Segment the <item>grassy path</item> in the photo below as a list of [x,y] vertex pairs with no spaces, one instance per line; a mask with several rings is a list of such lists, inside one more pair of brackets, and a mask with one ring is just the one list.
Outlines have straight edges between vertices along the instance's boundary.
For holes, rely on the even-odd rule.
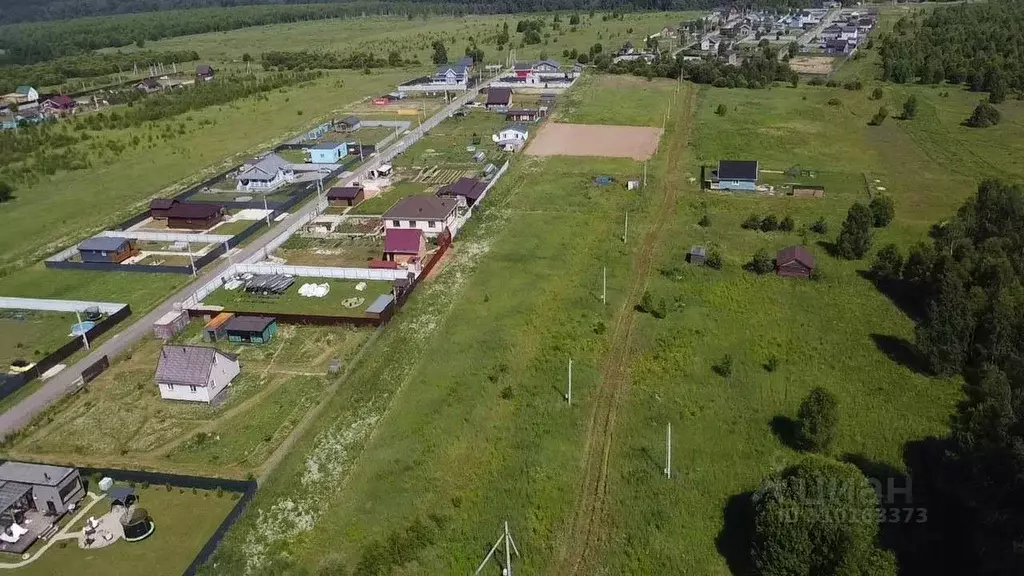
[[[606,504],[609,456],[613,443],[617,408],[623,391],[628,384],[628,368],[635,317],[633,309],[645,290],[665,225],[674,213],[677,192],[683,181],[682,163],[670,161],[665,180],[662,184],[660,204],[656,220],[645,235],[634,265],[632,278],[627,295],[616,314],[611,348],[603,364],[601,381],[595,393],[584,451],[583,479],[573,515],[570,533],[560,554],[558,574],[585,574],[594,572],[587,564],[595,559],[606,534],[603,528]],[[687,90],[674,126],[669,130],[666,154],[668,158],[681,158],[685,153],[696,101],[697,90]]]

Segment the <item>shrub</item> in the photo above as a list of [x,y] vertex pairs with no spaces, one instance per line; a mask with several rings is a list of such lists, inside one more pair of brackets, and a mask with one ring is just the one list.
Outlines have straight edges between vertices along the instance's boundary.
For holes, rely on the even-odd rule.
[[598,335],[604,334],[606,330],[606,326],[604,322],[600,320],[598,320],[595,325],[594,329],[594,333]]
[[878,110],[869,122],[869,125],[876,126],[881,125],[885,120],[888,116],[888,109],[882,105]]
[[723,104],[719,104],[715,110],[715,114],[719,116],[725,116],[727,113],[727,107]]
[[986,102],[982,102],[977,105],[972,114],[966,122],[968,127],[983,128],[998,124],[1001,119],[1001,114],[994,106]]
[[862,89],[863,85],[860,80],[853,80],[847,82],[843,84],[843,88],[847,90],[857,91]]
[[839,83],[835,80],[830,79],[826,82],[826,86],[830,88],[834,88],[839,86]]
[[713,366],[713,370],[719,375],[723,377],[729,377],[732,373],[733,360],[731,354],[726,354],[718,363]]
[[824,217],[821,217],[810,226],[810,230],[818,234],[827,234],[828,230],[828,225]]
[[513,391],[511,385],[507,385],[500,391],[500,397],[505,400],[510,400],[513,396]]
[[779,226],[779,230],[787,232],[791,232],[795,227],[795,222],[791,216],[787,215],[780,221]]
[[779,361],[776,355],[769,356],[769,357],[764,365],[765,370],[770,373],[774,372],[778,369]]
[[770,256],[766,250],[762,248],[755,253],[748,267],[752,272],[761,275],[768,273],[774,270],[774,259]]
[[711,225],[711,221],[710,217],[706,214],[702,216],[702,218],[698,221],[698,225],[705,228],[710,226]]
[[884,195],[876,195],[870,202],[869,207],[872,217],[872,225],[875,227],[885,227],[894,219],[894,203],[891,197]]
[[741,225],[742,228],[747,229],[752,229],[756,230],[761,228],[761,217],[755,214],[751,214]]
[[777,218],[773,215],[767,215],[763,220],[762,218],[760,229],[765,232],[775,231],[779,228],[779,224]]
[[720,253],[716,251],[711,251],[706,258],[704,264],[706,266],[716,270],[720,270],[723,265],[722,257]]
[[872,91],[870,98],[872,100],[880,100],[884,95],[883,90],[879,87],[875,87]]
[[825,80],[819,76],[815,76],[809,80],[807,84],[810,86],[822,86],[825,84]]
[[809,450],[817,452],[828,452],[834,444],[838,433],[838,402],[833,394],[821,387],[816,387],[810,391],[809,395],[803,400],[798,410],[797,425],[797,438],[803,448]]
[[912,119],[916,117],[917,107],[917,100],[915,95],[911,95],[906,100],[903,105],[903,119]]
[[903,257],[897,245],[890,243],[879,250],[876,254],[870,268],[871,273],[879,280],[888,281],[894,280],[900,277],[903,266]]
[[843,223],[840,233],[835,243],[837,255],[849,260],[860,259],[865,255],[870,247],[871,239],[869,230],[873,218],[870,208],[858,202],[851,206],[846,219]]
[[836,107],[841,105],[841,100],[833,97],[828,100],[827,103],[829,106],[833,106]]
[[173,487],[168,483],[165,484],[165,489],[167,492],[171,492],[173,489]]
[[219,487],[218,487],[216,491],[216,495],[218,498],[222,498],[224,493],[224,492],[223,488]]

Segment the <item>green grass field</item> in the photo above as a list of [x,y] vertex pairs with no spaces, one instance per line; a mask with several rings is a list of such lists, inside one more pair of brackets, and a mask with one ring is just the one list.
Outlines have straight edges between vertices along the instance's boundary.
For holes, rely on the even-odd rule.
[[70,338],[71,327],[77,322],[75,314],[11,310],[0,310],[0,371],[6,372],[12,361],[19,359],[34,363],[64,345]]
[[[382,281],[367,281],[365,290],[360,291],[355,288],[362,281],[295,277],[295,283],[282,295],[257,295],[244,292],[240,289],[231,291],[221,288],[209,295],[202,303],[209,305],[219,305],[228,310],[243,312],[252,312],[332,315],[347,316],[363,316],[363,310],[367,307],[380,295],[391,293],[391,283]],[[299,289],[304,283],[330,284],[330,292],[323,298],[304,297],[298,294]],[[345,306],[343,302],[350,299],[363,301],[352,307]]]
[[[242,371],[229,388],[227,400],[219,406],[162,400],[153,380],[162,342],[147,338],[123,359],[91,383],[86,391],[63,400],[22,433],[5,450],[5,456],[136,469],[174,470],[178,472],[241,478],[258,471],[270,454],[277,449],[310,407],[317,403],[328,383],[327,366],[333,358],[348,364],[373,331],[343,327],[313,327],[281,325],[275,338],[267,345],[242,345],[220,342],[217,346],[238,356]],[[174,343],[202,345],[202,321],[194,320],[187,330],[176,336]]]
[[[196,491],[174,487],[169,491],[162,487],[137,488],[140,503],[150,514],[156,529],[150,537],[140,542],[118,542],[106,548],[86,551],[79,548],[76,540],[61,541],[51,547],[35,562],[11,572],[30,576],[50,576],[93,575],[130,576],[138,574],[141,566],[151,576],[177,576],[183,572],[236,503],[238,495],[226,492],[219,496],[213,491]],[[108,511],[107,501],[99,501],[91,510],[98,516]]]
[[370,260],[383,258],[383,241],[377,238],[351,237],[335,240],[325,240],[293,236],[275,251],[274,255],[285,259],[287,264],[306,266],[365,267]]
[[490,137],[507,124],[503,114],[478,109],[474,109],[463,118],[455,117],[444,121],[393,161],[393,165],[398,168],[429,168],[435,166],[443,168],[451,167],[472,168],[479,165],[473,161],[474,152],[467,151],[466,147],[473,146],[487,154],[487,161],[499,165],[504,161],[504,154],[498,151]]
[[407,181],[401,181],[386,189],[383,193],[366,200],[349,210],[348,214],[357,215],[381,215],[393,206],[399,200],[408,196],[430,194],[435,189],[422,183]]

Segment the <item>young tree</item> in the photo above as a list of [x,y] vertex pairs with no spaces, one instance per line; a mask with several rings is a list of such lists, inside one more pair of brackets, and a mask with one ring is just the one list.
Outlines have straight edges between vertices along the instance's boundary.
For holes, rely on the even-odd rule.
[[810,230],[818,234],[827,234],[828,230],[828,226],[827,222],[824,217],[820,217],[820,218],[810,225]]
[[879,87],[875,87],[872,91],[870,98],[872,100],[878,100],[882,99],[884,95],[883,90]]
[[897,245],[893,243],[890,243],[880,249],[876,254],[870,268],[871,273],[879,280],[886,281],[892,281],[900,278],[903,268],[903,257]]
[[574,26],[579,24],[580,22],[580,18],[578,14],[572,14],[569,20],[569,24]]
[[787,215],[780,221],[779,226],[779,230],[786,232],[791,232],[795,227],[795,222],[791,216]]
[[717,251],[713,250],[707,255],[704,265],[708,267],[716,270],[720,270],[723,265],[722,255]]
[[12,199],[14,190],[13,186],[8,183],[4,181],[0,181],[0,203],[6,202]]
[[879,194],[872,199],[869,206],[872,216],[872,225],[875,227],[886,227],[893,220],[895,212],[893,199],[886,195]]
[[975,317],[969,302],[967,292],[959,275],[953,270],[947,270],[941,278],[938,297],[929,304],[924,321],[918,326],[915,332],[917,347],[937,375],[948,376],[960,372],[965,364],[975,323]]
[[715,114],[719,116],[725,116],[727,113],[727,108],[724,104],[720,104],[716,107],[715,112]]
[[753,272],[759,275],[767,274],[773,271],[775,267],[774,260],[764,248],[757,250],[748,266],[748,268]]
[[1001,118],[1000,112],[992,105],[986,102],[982,102],[977,105],[972,114],[966,122],[967,126],[978,128],[984,128],[998,124]]
[[885,106],[881,106],[869,122],[870,125],[875,126],[881,125],[885,120],[888,116],[888,110]]
[[702,227],[710,227],[711,225],[711,220],[708,214],[704,214],[698,222],[698,225]]
[[443,42],[439,40],[437,40],[432,43],[433,52],[432,57],[432,62],[436,65],[446,64],[448,61],[448,57],[446,48]]
[[867,253],[871,243],[870,228],[873,217],[868,207],[859,202],[852,205],[848,212],[847,218],[843,223],[835,244],[836,251],[839,256],[849,260],[860,259]]
[[815,387],[801,403],[798,411],[796,432],[798,441],[803,448],[816,452],[828,452],[833,446],[838,434],[838,402],[833,394],[821,387]]
[[761,228],[761,217],[756,214],[750,214],[744,221],[740,226],[745,229],[757,230]]
[[779,227],[779,223],[775,215],[770,214],[762,219],[760,229],[765,232],[776,231]]
[[892,553],[878,547],[877,496],[862,472],[853,465],[817,456],[809,456],[795,466],[767,478],[753,496],[754,526],[751,554],[756,575],[765,576],[780,576],[798,574],[831,575],[896,576],[896,564]]
[[910,95],[906,100],[903,105],[903,119],[909,120],[916,118],[917,108],[918,105],[916,95]]

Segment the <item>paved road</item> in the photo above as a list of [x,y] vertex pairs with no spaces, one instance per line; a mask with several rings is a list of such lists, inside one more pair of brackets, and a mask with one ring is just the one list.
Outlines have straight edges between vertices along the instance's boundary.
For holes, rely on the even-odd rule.
[[[199,287],[227,271],[234,263],[259,260],[264,247],[276,238],[285,233],[289,226],[318,208],[316,201],[312,201],[273,226],[271,231],[262,235],[227,258],[219,259],[217,264],[203,272],[187,286],[169,297],[153,310],[92,350],[89,354],[47,381],[34,393],[0,415],[0,439],[28,424],[38,414],[70,392],[84,369],[106,356],[112,360],[145,337],[151,335],[153,323],[166,313],[172,311],[176,302],[183,301]],[[489,85],[492,79],[475,86],[450,104],[361,167],[347,178],[345,185],[362,179],[369,170],[389,161],[406,149],[460,107],[474,98],[477,89]],[[317,182],[311,182],[306,188],[313,188]]]

